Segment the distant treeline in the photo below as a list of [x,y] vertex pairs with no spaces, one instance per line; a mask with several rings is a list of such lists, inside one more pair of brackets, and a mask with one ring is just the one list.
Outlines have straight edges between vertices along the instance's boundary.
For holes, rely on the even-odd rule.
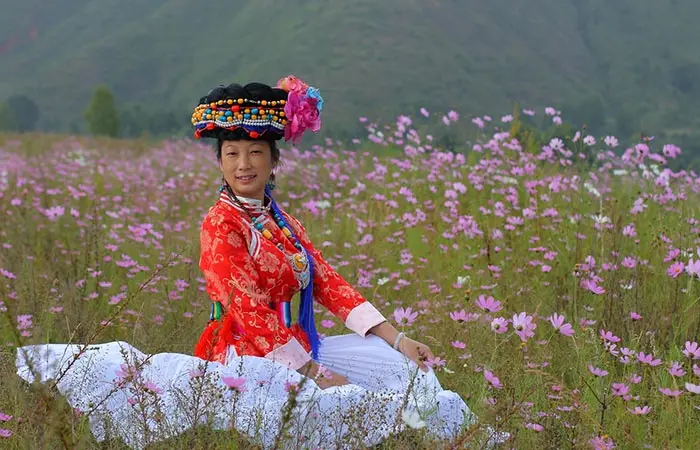
[[[179,111],[164,109],[154,110],[145,105],[134,103],[118,105],[114,95],[107,86],[100,86],[95,89],[91,100],[84,110],[83,121],[70,123],[69,133],[122,138],[138,138],[142,137],[159,138],[192,136],[192,131],[189,123],[190,111]],[[615,117],[607,117],[602,99],[595,97],[564,109],[565,122],[560,125],[554,125],[550,118],[539,113],[535,118],[517,114],[518,138],[528,140],[527,145],[532,148],[544,146],[554,136],[570,141],[578,129],[599,139],[605,135],[614,135],[618,137],[622,145],[632,145],[653,132],[646,133],[642,131],[642,124],[633,111],[622,108]],[[39,124],[41,117],[40,109],[31,97],[17,93],[0,102],[0,131],[21,132],[41,131]],[[675,169],[684,168],[700,169],[700,132],[690,131],[669,135],[659,129],[654,140],[659,144],[672,143],[682,147],[682,156],[668,164]],[[445,127],[439,125],[430,127],[430,133],[435,137],[434,146],[451,151],[465,151],[474,133],[474,126],[464,123]],[[323,138],[331,138],[335,141],[348,142],[355,138],[363,138],[367,133],[357,121],[340,127],[336,124],[324,125],[324,133],[311,139],[312,143],[321,143]],[[470,118],[462,118],[465,123]]]

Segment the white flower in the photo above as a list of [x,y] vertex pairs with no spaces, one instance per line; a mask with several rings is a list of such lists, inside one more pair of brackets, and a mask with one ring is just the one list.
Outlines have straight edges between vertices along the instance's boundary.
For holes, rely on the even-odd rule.
[[616,176],[623,176],[628,174],[628,171],[624,169],[617,169],[613,171],[613,174]]
[[584,186],[588,192],[596,196],[597,197],[601,197],[601,193],[599,191],[591,182],[587,182],[583,184],[585,185]]
[[330,208],[331,204],[328,200],[322,200],[316,202],[315,206],[320,209],[325,209]]
[[590,216],[595,222],[599,224],[603,224],[610,223],[611,221],[609,217],[600,215],[593,215],[591,216]]
[[461,285],[459,286],[466,284],[464,283],[470,282],[470,277],[468,276],[458,276],[457,279],[457,284]]
[[623,282],[621,282],[620,285],[621,288],[625,290],[631,290],[634,286],[635,285],[631,282],[627,284],[626,284]]
[[420,429],[426,427],[426,422],[422,420],[419,414],[415,411],[408,411],[404,409],[402,412],[402,419],[405,424],[414,429]]
[[389,281],[389,278],[385,277],[378,279],[377,282],[378,285],[381,286],[385,284]]

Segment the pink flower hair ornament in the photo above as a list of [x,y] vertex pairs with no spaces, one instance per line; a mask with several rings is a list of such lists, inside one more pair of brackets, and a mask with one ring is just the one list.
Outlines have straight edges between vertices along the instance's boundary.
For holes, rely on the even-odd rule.
[[322,122],[320,116],[323,106],[323,100],[318,89],[310,86],[300,79],[291,74],[278,81],[276,87],[284,90],[288,92],[288,98],[284,110],[285,115],[288,121],[284,131],[284,139],[293,143],[297,143],[301,138],[306,130],[308,129],[315,133],[320,131]]

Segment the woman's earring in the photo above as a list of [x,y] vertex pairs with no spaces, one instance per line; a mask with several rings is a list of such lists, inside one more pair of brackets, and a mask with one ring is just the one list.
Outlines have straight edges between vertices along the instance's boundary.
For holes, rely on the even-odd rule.
[[273,171],[270,175],[270,176],[266,185],[270,191],[274,190],[275,186],[275,175]]
[[226,182],[225,178],[222,174],[221,185],[218,191],[220,193],[221,193],[225,190]]

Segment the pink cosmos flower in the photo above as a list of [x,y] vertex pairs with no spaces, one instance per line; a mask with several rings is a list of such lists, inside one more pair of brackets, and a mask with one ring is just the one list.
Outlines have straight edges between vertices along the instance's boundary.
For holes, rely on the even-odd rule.
[[633,257],[628,257],[624,258],[621,264],[622,266],[626,268],[631,269],[635,268],[637,264],[637,260]]
[[629,237],[636,237],[637,235],[636,230],[634,224],[628,224],[630,225],[626,225],[623,229],[623,235]]
[[693,276],[700,277],[700,258],[696,260],[690,258],[687,265],[685,269],[689,276]]
[[685,385],[686,390],[694,394],[700,394],[700,385],[697,385],[686,382]]
[[480,314],[468,313],[463,309],[457,312],[450,312],[450,318],[455,321],[462,323],[467,322],[471,322],[477,320],[480,316]]
[[639,313],[632,311],[630,313],[630,318],[635,321],[637,321],[642,320],[642,316]]
[[598,285],[596,281],[591,279],[582,279],[580,284],[582,288],[587,290],[597,295],[601,295],[606,292],[603,287]]
[[286,382],[285,380],[284,388],[285,392],[289,393],[294,392],[298,389],[298,383],[296,382],[290,382],[288,379]]
[[10,420],[14,417],[13,416],[5,414],[5,413],[0,412],[0,422],[5,422]]
[[0,428],[0,437],[4,438],[8,438],[12,436],[13,432],[11,430],[5,429]]
[[678,277],[679,275],[683,273],[685,266],[683,262],[678,261],[674,263],[668,268],[667,273],[670,276],[674,278]]
[[188,372],[190,379],[194,379],[203,377],[205,373],[205,371],[200,369],[190,369]]
[[490,325],[492,330],[497,333],[500,334],[507,332],[508,324],[508,320],[502,317],[497,317],[492,320]]
[[700,377],[700,366],[696,365],[698,364],[693,364],[693,372],[695,375],[696,376]]
[[630,383],[634,384],[638,384],[642,381],[642,377],[635,373],[633,374],[632,374],[627,378]]
[[502,389],[502,385],[498,377],[493,374],[493,373],[486,369],[484,369],[483,373],[485,378],[489,384],[491,386],[496,389]]
[[615,448],[615,445],[612,439],[598,436],[599,437],[592,438],[589,442],[592,446],[593,450],[611,450]]
[[535,423],[526,423],[525,426],[527,428],[533,430],[537,432],[541,432],[544,428],[542,425]]
[[551,323],[555,330],[559,331],[559,333],[565,336],[571,336],[574,334],[574,330],[571,324],[564,322],[566,318],[562,315],[559,315],[555,312],[549,319],[550,323]]
[[649,365],[653,367],[657,366],[661,364],[661,359],[654,359],[653,354],[644,354],[643,352],[639,352],[637,356],[637,358],[641,363]]
[[587,365],[590,372],[594,375],[599,377],[603,377],[607,376],[609,372],[605,370],[595,367],[591,365]]
[[514,315],[512,319],[513,327],[516,333],[524,343],[530,338],[534,336],[534,331],[538,325],[531,320],[533,320],[532,316],[528,316],[526,312],[522,312]]
[[673,390],[669,388],[659,388],[659,393],[660,391],[663,395],[672,397],[676,397],[680,396],[683,392],[684,391],[677,390]]
[[603,341],[606,341],[614,343],[620,342],[621,340],[620,338],[612,334],[612,332],[601,329],[600,332],[600,336]]
[[163,392],[161,388],[160,388],[155,384],[151,382],[146,382],[144,385],[145,390],[146,390],[157,395],[159,395]]
[[612,394],[615,396],[623,397],[629,393],[630,387],[626,385],[623,383],[612,383],[611,390]]
[[325,319],[321,321],[321,326],[325,328],[331,328],[335,326],[335,322],[334,322],[331,320]]
[[652,408],[646,405],[642,407],[638,406],[637,406],[633,409],[628,409],[628,411],[635,415],[646,415],[650,412]]
[[685,341],[685,347],[683,353],[686,357],[694,359],[700,359],[700,347],[697,342]]
[[418,311],[414,312],[411,307],[406,308],[398,307],[394,312],[394,318],[397,323],[401,326],[410,326],[416,320],[418,316]]
[[9,279],[16,279],[16,275],[13,273],[5,269],[1,268],[0,269],[0,274]]
[[490,313],[494,313],[502,310],[502,306],[500,301],[495,300],[492,296],[479,295],[478,299],[475,301],[475,305],[485,311]]
[[452,342],[451,343],[452,347],[459,349],[463,349],[466,348],[466,344],[464,342],[458,341],[454,341]]
[[581,329],[585,329],[590,326],[592,326],[596,324],[596,320],[581,318],[579,322],[579,325]]
[[131,366],[126,364],[120,364],[120,368],[115,373],[118,378],[117,382],[124,382],[129,381],[134,378],[140,374],[140,372],[135,366]]
[[671,375],[675,377],[680,377],[684,376],[686,372],[685,371],[682,367],[680,363],[676,361],[673,361],[672,365],[668,370]]
[[446,360],[439,357],[440,356],[436,356],[432,358],[428,358],[424,361],[425,365],[431,368],[438,367],[445,367],[446,365]]
[[221,376],[221,380],[229,389],[234,390],[240,392],[246,392],[247,388],[245,386],[246,379],[241,377],[242,378],[238,378],[229,376]]

